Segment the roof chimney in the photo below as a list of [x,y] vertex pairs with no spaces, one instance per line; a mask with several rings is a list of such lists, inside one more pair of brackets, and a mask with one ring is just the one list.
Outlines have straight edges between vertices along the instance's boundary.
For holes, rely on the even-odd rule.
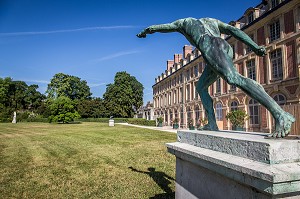
[[193,47],[189,45],[185,45],[183,48],[184,59],[186,59],[188,54],[191,54],[192,52]]
[[174,63],[179,63],[182,58],[182,54],[174,54]]
[[174,60],[167,60],[167,71],[171,71],[171,67],[172,68],[174,64]]

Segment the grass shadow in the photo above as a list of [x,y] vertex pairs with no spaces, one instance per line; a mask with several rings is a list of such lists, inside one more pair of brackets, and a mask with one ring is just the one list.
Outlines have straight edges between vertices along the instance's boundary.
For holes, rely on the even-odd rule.
[[132,167],[128,167],[134,172],[136,172],[148,175],[152,178],[155,182],[165,193],[155,195],[155,196],[149,198],[154,199],[167,199],[175,198],[175,192],[168,186],[172,183],[171,180],[173,180],[174,182],[175,179],[165,173],[160,171],[156,171],[155,168],[151,167],[150,166],[147,170],[149,171],[141,171],[136,169]]

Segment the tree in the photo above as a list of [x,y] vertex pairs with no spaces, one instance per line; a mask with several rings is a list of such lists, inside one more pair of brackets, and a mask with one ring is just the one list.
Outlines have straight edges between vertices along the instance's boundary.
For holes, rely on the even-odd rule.
[[70,98],[71,100],[80,99],[80,100],[84,99],[88,99],[90,98],[92,94],[90,91],[90,89],[85,80],[82,80],[78,77],[65,74],[61,73],[57,73],[59,74],[55,74],[50,83],[48,86],[46,93],[48,94],[47,98],[54,98],[54,99],[58,97],[63,96]]
[[43,101],[44,99],[45,101],[45,96],[38,91],[37,92],[38,86],[39,85],[37,85],[33,84],[35,85],[30,85],[25,92],[25,97],[24,99],[27,105],[28,105],[28,109],[33,110],[35,110],[42,105]]
[[50,113],[49,122],[57,122],[68,123],[72,121],[74,121],[75,118],[80,118],[80,116],[76,110],[75,109],[74,102],[69,98],[64,96],[60,96],[52,101],[49,106]]
[[133,117],[135,112],[143,103],[143,85],[137,81],[135,77],[131,76],[126,72],[117,72],[115,76],[113,84],[108,84],[105,92],[103,96],[105,106],[107,110],[108,114],[112,115],[115,117],[123,117],[128,118]]
[[79,113],[82,118],[96,118],[107,117],[106,108],[105,110],[104,104],[102,99],[98,98],[93,98],[95,99],[82,100],[78,101],[77,108],[78,113]]

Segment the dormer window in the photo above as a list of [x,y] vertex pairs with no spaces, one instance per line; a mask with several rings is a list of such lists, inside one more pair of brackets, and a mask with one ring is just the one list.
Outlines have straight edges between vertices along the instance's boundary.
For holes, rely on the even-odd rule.
[[248,24],[254,21],[254,13],[252,12],[251,11],[248,15]]
[[279,6],[279,0],[271,0],[271,7],[272,9],[276,7],[278,4]]

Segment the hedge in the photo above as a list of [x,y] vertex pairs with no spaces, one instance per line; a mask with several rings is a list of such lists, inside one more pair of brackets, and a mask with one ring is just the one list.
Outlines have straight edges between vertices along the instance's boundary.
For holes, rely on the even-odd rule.
[[[156,126],[156,124],[155,120],[148,120],[140,118],[113,118],[115,123],[126,123],[138,125],[149,126]],[[79,119],[76,119],[76,121],[81,122],[93,122],[108,123],[109,119],[110,118],[83,118]]]
[[156,121],[154,120],[149,120],[138,118],[129,118],[128,121],[129,124],[132,124],[146,126],[156,126]]
[[[79,118],[81,119],[77,119],[74,121],[83,122],[95,122],[104,123],[108,123],[108,122],[110,118]],[[113,118],[115,123],[128,123],[128,118]]]

